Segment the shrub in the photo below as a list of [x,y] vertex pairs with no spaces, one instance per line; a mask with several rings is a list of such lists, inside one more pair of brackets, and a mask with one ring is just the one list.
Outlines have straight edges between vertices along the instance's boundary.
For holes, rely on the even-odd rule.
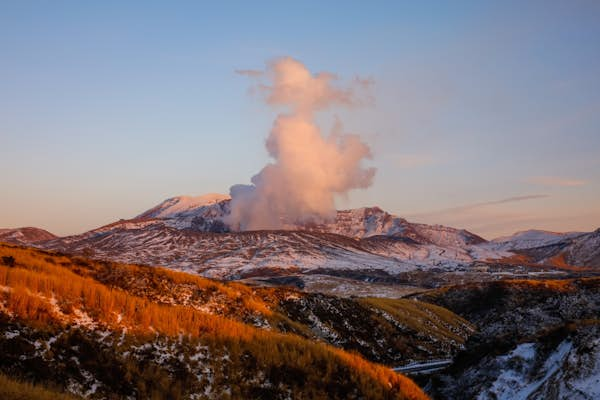
[[3,256],[2,259],[3,264],[10,267],[14,267],[15,263],[15,258],[12,256]]

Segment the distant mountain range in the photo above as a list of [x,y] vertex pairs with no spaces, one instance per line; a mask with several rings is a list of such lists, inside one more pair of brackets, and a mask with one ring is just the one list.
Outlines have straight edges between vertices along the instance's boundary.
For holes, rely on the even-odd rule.
[[427,284],[427,280],[494,279],[498,276],[532,274],[563,274],[586,268],[600,268],[600,230],[588,233],[556,233],[532,230],[489,241],[468,231],[444,226],[413,223],[375,207],[338,211],[334,220],[322,224],[298,225],[289,223],[280,231],[231,232],[223,219],[230,211],[230,198],[224,195],[211,194],[197,197],[182,196],[171,198],[129,220],[121,220],[79,235],[58,238],[46,231],[27,228],[0,231],[0,240],[13,243],[32,244],[38,247],[122,262],[164,266],[220,279],[257,279],[290,276],[323,275],[392,283],[418,282]]
[[57,238],[57,236],[45,230],[33,227],[22,227],[24,228],[10,229],[0,229],[0,242],[8,242],[18,244],[23,244],[23,245],[46,241]]

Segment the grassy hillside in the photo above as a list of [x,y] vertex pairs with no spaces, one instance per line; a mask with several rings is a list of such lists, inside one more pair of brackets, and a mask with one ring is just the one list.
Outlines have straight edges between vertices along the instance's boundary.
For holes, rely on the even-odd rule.
[[101,263],[9,245],[0,246],[0,368],[5,374],[29,381],[37,381],[92,398],[133,395],[138,398],[206,398],[370,398],[425,399],[425,395],[413,382],[383,366],[371,363],[359,355],[290,333],[283,333],[285,329],[311,334],[310,328],[292,320],[279,310],[278,302],[283,293],[255,291],[242,285],[225,284],[161,269]]
[[75,400],[81,398],[57,390],[39,385],[34,385],[30,383],[17,380],[4,374],[0,374],[0,398],[4,400]]
[[263,329],[295,334],[308,339],[325,343],[359,353],[369,360],[394,366],[416,360],[449,357],[456,353],[474,329],[468,322],[447,310],[420,302],[401,300],[372,300],[346,299],[319,294],[310,294],[287,288],[263,288],[251,287],[233,282],[224,283],[162,268],[95,261],[25,248],[0,246],[0,250],[14,255],[23,268],[49,268],[54,271],[57,266],[66,268],[68,273],[87,279],[93,284],[98,284],[113,289],[118,289],[154,304],[187,306],[203,313],[219,316]]

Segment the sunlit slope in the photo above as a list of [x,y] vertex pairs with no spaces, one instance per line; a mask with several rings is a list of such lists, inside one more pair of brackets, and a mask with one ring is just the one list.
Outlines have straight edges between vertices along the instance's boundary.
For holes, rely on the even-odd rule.
[[[268,326],[286,323],[299,331],[308,329],[277,311],[273,297],[255,295],[251,289],[240,285],[228,285],[172,272],[119,265],[112,273],[120,273],[125,287],[127,275],[133,279],[138,271],[148,288],[167,284],[162,288],[137,293],[101,281],[100,275],[108,282],[112,272],[90,261],[6,245],[0,247],[0,330],[1,369],[6,373],[25,379],[57,385],[74,393],[94,398],[102,398],[112,395],[145,398],[184,398],[194,394],[195,398],[374,398],[425,399],[425,395],[412,381],[384,367],[321,342],[309,340],[294,334],[280,332]],[[171,297],[172,289],[184,287],[190,288]],[[201,293],[208,296],[202,309]],[[239,314],[232,312],[236,307],[245,310]],[[216,313],[220,306],[223,314]]]
[[24,257],[34,258],[28,264],[45,263],[63,266],[71,272],[111,288],[118,288],[154,303],[186,306],[202,312],[245,323],[258,328],[296,334],[305,338],[322,342],[359,353],[369,360],[394,366],[417,360],[452,357],[474,330],[468,322],[447,310],[411,300],[393,299],[382,301],[368,301],[302,292],[288,288],[263,288],[251,287],[233,282],[224,283],[162,268],[93,261],[77,257],[65,256],[29,249],[10,248],[10,252],[19,252]]

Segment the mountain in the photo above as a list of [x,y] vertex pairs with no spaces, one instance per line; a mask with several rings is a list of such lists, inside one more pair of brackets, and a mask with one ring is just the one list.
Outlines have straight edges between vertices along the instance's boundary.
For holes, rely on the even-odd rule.
[[568,245],[564,247],[559,255],[561,257],[569,264],[574,265],[582,265],[600,268],[600,228],[595,231],[572,238],[569,242]]
[[161,218],[172,218],[183,215],[196,213],[199,209],[213,205],[230,199],[230,197],[226,195],[212,193],[199,196],[180,196],[167,199],[156,206],[148,210],[136,217],[138,219]]
[[467,231],[436,225],[413,224],[399,217],[394,216],[376,207],[338,211],[335,219],[319,225],[287,225],[284,231],[231,232],[222,219],[229,213],[229,199],[225,196],[212,194],[198,197],[175,197],[167,200],[132,219],[119,221],[83,234],[49,241],[44,247],[70,252],[94,251],[95,256],[126,262],[157,264],[200,272],[208,276],[230,278],[255,274],[252,270],[268,268],[312,270],[325,267],[340,270],[375,269],[396,273],[432,265],[441,265],[452,268],[460,264],[490,256],[490,252],[475,247],[486,241]]
[[337,234],[314,231],[267,231],[214,233],[200,231],[190,228],[174,228],[173,220],[147,219],[138,219],[116,223],[79,235],[51,240],[40,245],[45,248],[122,262],[159,265],[221,279],[236,279],[290,275],[318,274],[338,277],[361,275],[360,280],[383,281],[407,280],[409,278],[399,278],[399,274],[423,270],[441,269],[447,272],[454,272],[476,260],[500,255],[470,244],[464,247],[444,247],[433,244],[422,244],[404,236],[373,236],[362,239],[352,238]]
[[478,281],[545,275],[549,277],[572,276],[599,267],[597,233],[573,233],[563,234],[539,231],[528,231],[488,242],[471,232],[444,226],[413,223],[375,207],[338,211],[334,219],[317,224],[287,224],[284,231],[231,232],[224,220],[230,211],[230,198],[224,195],[210,194],[196,197],[186,196],[173,197],[129,220],[121,220],[79,235],[36,241],[35,245],[43,248],[121,262],[163,266],[219,279],[251,280],[255,283],[292,284],[310,291],[317,291],[327,287],[332,293],[336,284],[343,284],[344,290],[336,290],[336,294],[382,295],[397,292],[398,288],[416,286],[432,287],[472,280]]
[[24,228],[6,229],[0,229],[0,242],[3,242],[19,244],[30,244],[38,242],[46,241],[57,238],[57,236],[43,229],[31,227],[22,227]]
[[541,247],[547,246],[561,242],[570,238],[578,236],[582,234],[582,232],[578,232],[562,233],[539,230],[535,230],[531,230],[521,231],[509,236],[502,237],[492,240],[492,242],[501,245],[508,250],[518,250]]
[[[326,233],[332,233],[358,239],[376,236],[388,236],[401,237],[413,240],[417,243],[460,247],[474,244],[485,243],[484,239],[465,230],[460,230],[439,225],[427,225],[410,223],[406,220],[388,213],[377,207],[365,207],[356,209],[337,211],[335,219],[319,224],[308,224],[300,225],[288,222],[284,226],[285,230],[296,230]],[[217,232],[230,231],[229,227],[223,222],[223,218],[229,214],[229,196],[217,194],[209,194],[196,197],[182,196],[170,198],[133,219],[138,220],[161,219],[167,226],[183,229],[187,228],[198,231],[207,232]]]
[[496,250],[507,250],[527,256],[532,261],[538,263],[561,266],[578,266],[600,268],[600,229],[587,233],[578,232],[568,233],[558,233],[532,230],[518,233],[513,236],[508,238],[496,239],[493,245]]
[[[28,230],[3,230],[9,240],[31,240],[35,249],[0,243],[0,380],[14,392],[35,391],[53,397],[222,398],[425,398],[425,394],[409,380],[391,370],[409,374],[435,398],[526,399],[595,399],[600,375],[600,322],[600,280],[597,276],[600,247],[600,230],[587,233],[559,233],[530,230],[489,242],[468,231],[437,225],[416,224],[375,207],[338,211],[334,219],[320,224],[295,225],[288,223],[285,230],[232,232],[224,221],[231,205],[228,196],[174,197],[129,220],[121,220],[79,235],[64,237],[27,235]],[[0,397],[15,398],[1,391]]]
[[[553,245],[577,238],[579,234],[524,233],[490,242],[468,231],[444,226],[413,223],[375,207],[338,211],[334,219],[318,224],[287,224],[284,231],[231,232],[224,220],[231,210],[229,196],[210,194],[197,197],[183,196],[171,198],[129,220],[121,220],[79,235],[54,239],[36,244],[44,248],[121,262],[163,266],[219,279],[249,279],[259,283],[268,281],[274,284],[288,282],[312,291],[334,286],[343,279],[346,294],[359,293],[377,295],[391,291],[382,284],[425,286],[430,287],[470,280],[494,280],[500,276],[515,277],[531,274],[573,274],[569,262],[532,255],[540,246]],[[569,253],[568,260],[586,262],[594,246],[579,246]],[[369,291],[364,293],[365,281],[371,283]],[[535,265],[547,264],[542,271]]]

